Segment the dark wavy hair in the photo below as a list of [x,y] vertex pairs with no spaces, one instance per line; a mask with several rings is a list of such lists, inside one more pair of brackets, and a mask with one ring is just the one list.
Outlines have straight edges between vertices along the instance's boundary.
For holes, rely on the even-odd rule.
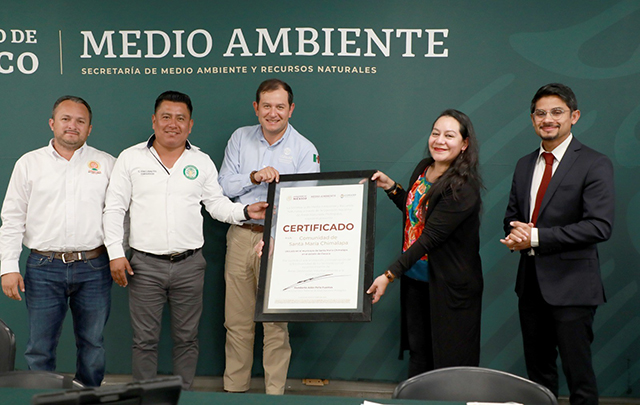
[[469,184],[474,188],[478,190],[484,188],[482,180],[479,171],[479,147],[476,135],[471,121],[467,115],[455,109],[447,109],[440,114],[434,121],[432,125],[432,131],[436,121],[442,117],[450,117],[455,119],[459,124],[459,130],[462,138],[468,140],[468,147],[458,155],[450,165],[443,175],[434,183],[426,194],[423,200],[426,203],[432,196],[441,194],[451,188],[454,197],[452,198],[457,199],[456,190],[465,183]]

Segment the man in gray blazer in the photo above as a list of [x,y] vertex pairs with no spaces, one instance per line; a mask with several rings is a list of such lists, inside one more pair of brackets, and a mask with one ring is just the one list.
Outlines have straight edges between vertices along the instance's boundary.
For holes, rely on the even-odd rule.
[[611,236],[614,214],[614,185],[612,164],[608,157],[582,144],[571,134],[571,128],[580,119],[576,98],[571,88],[554,82],[540,88],[531,102],[531,117],[534,129],[542,140],[540,148],[520,159],[516,167],[504,222],[505,238],[501,242],[521,255],[516,284],[526,366],[529,378],[545,386],[558,396],[558,375],[556,360],[559,351],[570,392],[570,404],[598,404],[598,394],[590,347],[593,340],[593,321],[597,306],[606,302],[600,272],[597,243],[605,241]]

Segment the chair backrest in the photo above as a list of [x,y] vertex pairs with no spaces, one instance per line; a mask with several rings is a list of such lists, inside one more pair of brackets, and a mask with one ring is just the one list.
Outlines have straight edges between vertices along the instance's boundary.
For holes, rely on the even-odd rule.
[[477,367],[452,367],[430,371],[413,377],[399,384],[394,391],[392,398],[449,401],[478,402],[515,402],[525,404],[557,405],[557,399],[546,387],[521,377],[501,371]]
[[85,387],[82,384],[74,380],[72,376],[67,376],[53,372],[36,370],[16,370],[0,374],[0,387],[39,389],[80,389]]
[[14,370],[15,363],[16,345],[15,336],[11,329],[7,326],[5,322],[0,319],[0,373]]

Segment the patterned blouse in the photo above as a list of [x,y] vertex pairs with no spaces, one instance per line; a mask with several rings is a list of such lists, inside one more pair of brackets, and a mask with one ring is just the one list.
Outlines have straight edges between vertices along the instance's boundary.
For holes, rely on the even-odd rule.
[[[428,208],[428,201],[424,204],[424,208],[420,208],[423,204],[425,195],[433,184],[426,180],[426,172],[428,168],[420,175],[407,194],[406,209],[407,214],[404,229],[404,238],[403,253],[421,236],[425,224],[424,220],[426,212]],[[425,255],[403,274],[413,279],[428,282],[428,256]]]

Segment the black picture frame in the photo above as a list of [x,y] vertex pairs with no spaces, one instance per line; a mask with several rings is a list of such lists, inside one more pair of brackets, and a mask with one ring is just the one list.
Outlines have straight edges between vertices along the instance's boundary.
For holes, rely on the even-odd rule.
[[[269,184],[267,201],[269,205],[266,214],[263,238],[264,244],[260,268],[255,314],[255,321],[264,322],[371,322],[371,298],[365,293],[373,281],[375,236],[376,200],[376,184],[370,179],[376,170],[351,171],[282,175],[278,183]],[[270,267],[275,255],[280,254],[271,244],[277,245],[272,236],[278,234],[278,197],[284,188],[313,187],[314,192],[323,188],[335,190],[335,186],[353,186],[349,190],[362,186],[362,191],[353,204],[362,204],[360,228],[357,270],[357,282],[350,294],[357,294],[356,307],[342,308],[331,307],[323,308],[275,308],[269,305],[271,279],[277,270]],[[305,278],[297,283],[305,283],[324,276]],[[321,262],[327,257],[313,257],[315,267],[317,261]],[[334,198],[343,198],[353,196],[353,194],[342,194]]]

